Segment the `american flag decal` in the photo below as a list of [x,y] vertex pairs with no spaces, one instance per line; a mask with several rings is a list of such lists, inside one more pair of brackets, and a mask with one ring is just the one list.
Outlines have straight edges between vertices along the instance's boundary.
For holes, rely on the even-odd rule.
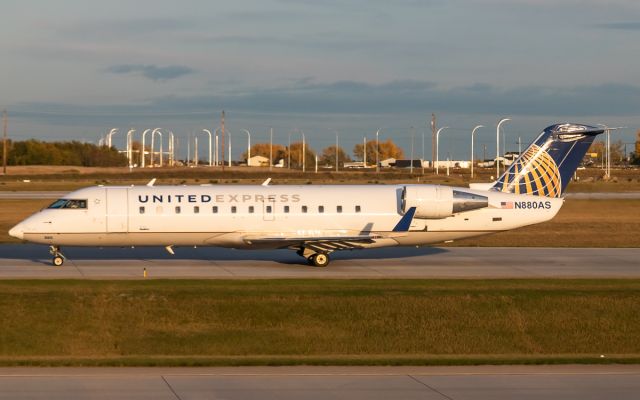
[[501,202],[501,208],[504,209],[513,209],[514,207],[514,206],[513,202]]

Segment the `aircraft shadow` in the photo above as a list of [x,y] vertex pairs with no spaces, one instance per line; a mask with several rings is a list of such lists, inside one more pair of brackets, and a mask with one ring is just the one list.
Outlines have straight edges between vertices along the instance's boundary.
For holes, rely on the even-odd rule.
[[[190,260],[251,261],[271,261],[281,264],[298,264],[305,263],[303,259],[290,250],[240,250],[212,247],[174,247],[175,255],[171,255],[163,248],[159,247],[111,248],[89,247],[76,247],[71,246],[62,248],[63,254],[70,260],[126,260],[130,259],[168,261]],[[363,260],[405,258],[433,255],[448,252],[447,248],[427,247],[389,247],[382,248],[346,251],[339,251],[332,253],[333,260],[347,260],[356,259]],[[0,259],[23,259],[42,264],[50,265],[50,257],[47,246],[31,244],[0,245]]]

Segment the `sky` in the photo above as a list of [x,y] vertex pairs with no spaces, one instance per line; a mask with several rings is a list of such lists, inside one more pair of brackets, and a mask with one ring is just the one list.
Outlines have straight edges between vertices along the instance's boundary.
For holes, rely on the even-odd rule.
[[202,129],[215,129],[220,124],[220,112],[224,110],[235,157],[247,146],[246,128],[253,142],[268,142],[270,128],[274,128],[274,142],[300,141],[300,129],[311,147],[318,151],[338,141],[348,152],[365,137],[372,139],[379,128],[381,141],[392,137],[409,155],[413,136],[414,157],[431,159],[430,117],[435,112],[438,127],[450,126],[440,134],[440,158],[469,159],[471,128],[482,123],[476,138],[476,155],[495,156],[496,122],[505,116],[513,119],[502,126],[507,150],[517,150],[519,140],[528,144],[544,127],[561,121],[627,127],[614,133],[612,140],[632,143],[640,126],[640,4],[637,0],[244,0],[233,1],[189,0],[180,1],[149,0],[96,2],[83,0],[31,1],[2,0],[0,30],[0,106],[9,112],[9,136],[14,139],[81,140],[95,143],[112,128],[119,128],[112,144],[124,149],[125,131],[136,128],[135,140],[144,129],[159,127],[176,133],[183,158],[189,137],[198,135],[201,155],[207,145]]

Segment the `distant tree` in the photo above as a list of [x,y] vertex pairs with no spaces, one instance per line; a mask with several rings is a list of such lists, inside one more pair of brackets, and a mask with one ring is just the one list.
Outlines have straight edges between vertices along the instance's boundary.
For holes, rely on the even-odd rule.
[[98,146],[77,141],[65,142],[45,142],[32,139],[30,140],[13,142],[9,152],[8,163],[11,165],[67,165],[90,166],[123,166],[127,165],[127,160],[126,155],[120,153],[114,148],[108,148],[104,146]]
[[[322,153],[319,159],[319,164],[325,166],[333,166],[335,169],[336,150],[336,146],[330,146],[323,149]],[[338,146],[338,155],[339,167],[343,167],[345,162],[352,162],[351,157],[346,153],[342,147]]]
[[[302,148],[303,142],[295,142],[291,144],[289,149],[290,153],[291,166],[290,167],[294,169],[302,169]],[[306,168],[311,169],[315,167],[315,151],[306,144],[305,145],[305,153],[304,155]],[[288,154],[285,154],[285,166],[287,160]]]
[[[270,154],[270,143],[258,143],[251,146],[251,157],[258,155],[269,158]],[[286,150],[285,146],[278,144],[274,143],[272,147],[273,157],[272,163],[276,164],[280,159],[286,158]],[[242,159],[247,160],[247,153],[246,151],[242,153]]]
[[[392,139],[388,139],[385,141],[380,141],[378,145],[379,149],[378,162],[389,158],[402,159],[404,156],[403,150],[392,141]],[[367,164],[375,164],[376,156],[376,140],[366,141]],[[363,149],[364,145],[360,143],[355,145],[353,151],[355,159],[363,160]]]
[[[620,140],[619,140],[610,144],[610,150],[611,164],[613,165],[622,163],[626,159],[626,155],[624,153],[624,143]],[[600,164],[604,162],[605,158],[606,149],[606,145],[604,141],[594,141],[587,152],[590,153],[597,153],[597,157],[592,160]]]
[[631,163],[636,164],[636,165],[640,164],[640,130],[638,130],[636,134],[636,138],[634,151],[631,158]]

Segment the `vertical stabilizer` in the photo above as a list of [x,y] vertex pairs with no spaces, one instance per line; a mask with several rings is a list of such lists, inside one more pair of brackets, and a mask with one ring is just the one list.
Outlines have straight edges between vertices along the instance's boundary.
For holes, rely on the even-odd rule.
[[560,197],[564,192],[573,174],[596,136],[604,132],[602,128],[576,124],[556,124],[546,128],[538,137],[503,174],[491,189],[492,190],[518,194],[525,194],[552,197]]

